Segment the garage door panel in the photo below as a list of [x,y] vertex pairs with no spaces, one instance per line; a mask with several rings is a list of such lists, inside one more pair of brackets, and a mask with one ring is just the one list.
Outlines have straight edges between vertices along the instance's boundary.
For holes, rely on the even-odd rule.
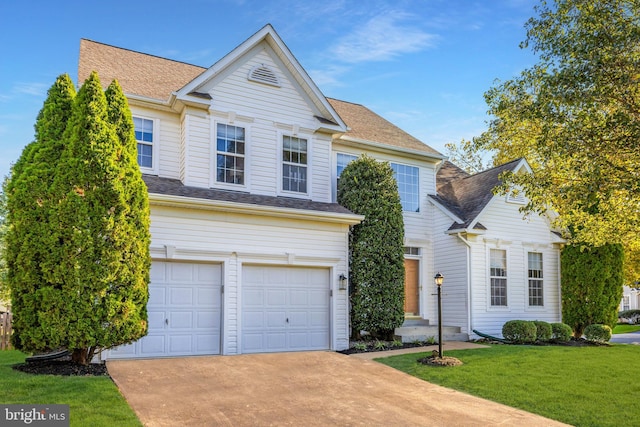
[[129,346],[122,346],[110,351],[109,357],[118,358],[215,354],[220,354],[222,302],[221,292],[222,278],[222,269],[220,264],[203,264],[183,262],[152,262],[150,278],[148,309],[148,335]]
[[329,349],[330,345],[329,338],[330,323],[329,308],[329,270],[317,268],[278,267],[268,266],[247,266],[243,269],[242,300],[242,353],[278,351]]

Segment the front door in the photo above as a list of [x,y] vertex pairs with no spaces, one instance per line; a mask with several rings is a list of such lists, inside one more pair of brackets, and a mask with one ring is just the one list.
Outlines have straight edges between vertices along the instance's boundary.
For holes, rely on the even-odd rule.
[[405,271],[405,295],[404,310],[406,315],[412,315],[416,316],[419,315],[419,260],[413,259],[404,259]]

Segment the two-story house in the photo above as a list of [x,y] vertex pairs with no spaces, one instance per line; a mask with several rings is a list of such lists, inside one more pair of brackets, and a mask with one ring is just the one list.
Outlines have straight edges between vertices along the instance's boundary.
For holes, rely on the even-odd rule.
[[[459,223],[467,220],[456,214],[454,198],[449,204],[429,196],[438,194],[445,157],[363,106],[325,97],[271,26],[267,25],[210,67],[200,67],[87,40],[80,41],[79,83],[96,70],[105,86],[117,78],[127,96],[134,119],[139,164],[149,191],[151,211],[151,273],[148,335],[133,344],[110,351],[108,357],[149,357],[335,349],[349,347],[348,253],[348,228],[363,219],[335,203],[336,182],[347,163],[363,153],[390,163],[395,172],[404,212],[406,267],[406,316],[434,323],[436,318],[432,276],[439,270],[453,283],[463,282],[469,290],[487,269],[483,267],[471,281],[470,261],[461,255],[441,258],[442,237],[456,245],[473,240],[462,232],[444,234],[442,215]],[[451,308],[462,312],[449,318],[463,333],[470,334],[474,324],[468,323],[471,291],[465,297],[454,292],[446,297],[456,299]],[[546,290],[547,302],[559,297],[559,291]],[[556,274],[547,262],[544,275]]]

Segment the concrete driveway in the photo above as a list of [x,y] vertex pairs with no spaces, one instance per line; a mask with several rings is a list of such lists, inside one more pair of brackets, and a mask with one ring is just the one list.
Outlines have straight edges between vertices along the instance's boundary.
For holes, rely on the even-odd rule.
[[612,337],[610,340],[611,343],[620,343],[629,344],[640,345],[640,332],[635,332],[631,333],[628,333],[612,335]]
[[329,352],[303,352],[270,354],[117,361],[107,362],[109,373],[145,426],[429,426],[488,426],[492,425],[543,426],[564,425],[545,418],[428,383],[373,361]]

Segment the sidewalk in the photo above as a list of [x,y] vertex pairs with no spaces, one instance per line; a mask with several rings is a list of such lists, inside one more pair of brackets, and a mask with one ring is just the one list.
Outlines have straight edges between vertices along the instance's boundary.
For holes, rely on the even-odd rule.
[[[360,353],[351,354],[350,356],[368,360],[372,360],[378,358],[389,357],[404,354],[421,353],[425,352],[430,353],[435,350],[438,351],[438,344],[427,346],[385,351]],[[487,346],[470,342],[455,341],[443,342],[443,352],[450,350],[461,350],[483,348],[487,348]]]

